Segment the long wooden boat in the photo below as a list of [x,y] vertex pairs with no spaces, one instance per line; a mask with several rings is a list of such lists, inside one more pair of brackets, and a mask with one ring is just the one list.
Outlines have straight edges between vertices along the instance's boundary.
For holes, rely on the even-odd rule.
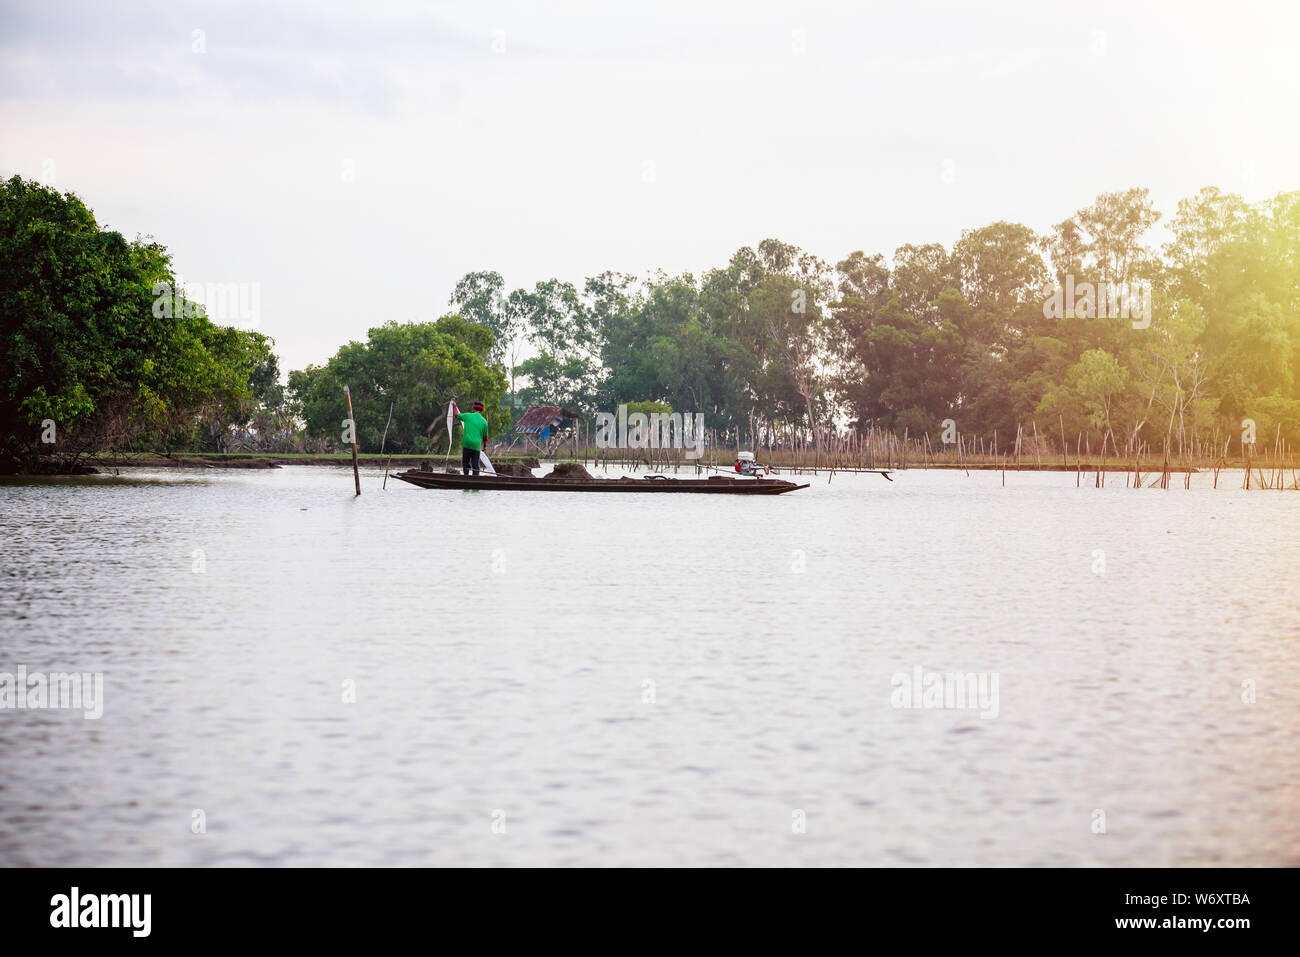
[[702,479],[674,479],[662,476],[647,476],[640,478],[599,479],[545,478],[497,475],[483,475],[477,476],[429,471],[409,470],[392,476],[422,488],[530,491],[606,492],[641,493],[691,493],[747,495],[774,495],[810,487],[806,484],[799,485],[786,481],[767,478],[735,478],[718,476]]

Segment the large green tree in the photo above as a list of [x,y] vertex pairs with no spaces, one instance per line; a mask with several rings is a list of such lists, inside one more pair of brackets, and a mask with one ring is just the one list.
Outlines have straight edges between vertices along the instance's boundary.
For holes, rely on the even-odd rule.
[[201,305],[186,300],[176,288],[169,257],[163,246],[148,240],[127,241],[119,232],[101,229],[81,199],[15,176],[0,186],[0,471],[70,469],[87,453],[161,445],[167,435],[193,430],[201,419],[217,422],[222,430],[247,419],[253,408],[253,379],[270,358],[270,342],[264,335],[212,324]]
[[393,321],[369,330],[367,341],[346,344],[322,366],[313,365],[289,374],[289,390],[306,424],[307,433],[336,448],[345,448],[346,403],[343,386],[350,388],[357,441],[362,451],[421,452],[446,448],[445,408],[454,398],[466,411],[474,400],[483,402],[492,432],[500,434],[509,423],[508,412],[502,406],[505,389],[504,374],[486,361],[493,350],[493,336],[487,329],[453,314],[433,322],[400,324]]
[[507,307],[538,353],[514,366],[511,374],[526,377],[528,384],[518,392],[520,403],[560,405],[576,411],[593,412],[600,376],[597,324],[602,314],[589,307],[572,283],[549,279],[537,283],[532,291],[517,289],[506,299]]
[[892,273],[882,257],[856,252],[837,265],[840,295],[833,308],[849,361],[842,375],[842,385],[854,421],[861,426],[871,423],[915,435],[940,430],[942,420],[952,415],[959,395],[959,361],[963,341],[957,324],[968,310],[957,289],[951,261],[940,245],[904,246],[896,251]]
[[469,272],[457,282],[449,301],[454,312],[466,320],[481,326],[493,334],[493,345],[488,355],[489,362],[511,369],[518,360],[518,351],[521,339],[523,317],[517,309],[511,308],[502,276],[494,271]]

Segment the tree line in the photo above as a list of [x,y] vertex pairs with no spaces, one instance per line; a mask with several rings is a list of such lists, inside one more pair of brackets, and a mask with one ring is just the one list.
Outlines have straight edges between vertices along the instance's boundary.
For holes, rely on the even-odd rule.
[[1149,239],[1162,219],[1144,188],[1103,195],[1044,234],[1003,221],[964,232],[954,244],[905,245],[886,255],[855,251],[833,264],[775,238],[738,250],[727,263],[700,273],[633,275],[608,270],[577,284],[552,278],[512,291],[494,270],[467,273],[451,291],[445,316],[425,322],[380,324],[323,363],[281,375],[270,338],[218,324],[175,289],[170,257],[159,243],[102,229],[80,198],[16,177],[0,185],[0,471],[59,469],[88,453],[115,450],[322,451],[343,446],[343,384],[352,389],[357,437],[364,451],[420,452],[446,447],[442,411],[450,398],[483,401],[497,436],[530,404],[554,404],[588,415],[640,401],[683,413],[701,413],[720,440],[771,444],[798,436],[805,444],[870,428],[943,442],[954,426],[966,436],[1011,438],[1022,426],[1126,452],[1139,445],[1181,453],[1250,438],[1300,440],[1300,191],[1254,204],[1211,187],[1179,203],[1158,246]]
[[[522,405],[547,402],[590,413],[633,400],[661,401],[680,411],[703,411],[718,433],[758,442],[773,434],[802,434],[810,444],[829,432],[872,427],[940,441],[947,421],[971,437],[1013,436],[1032,422],[1118,450],[1169,445],[1172,454],[1243,437],[1300,439],[1300,191],[1250,205],[1240,196],[1209,187],[1180,202],[1158,248],[1148,240],[1161,218],[1145,188],[1105,194],[1043,234],[1007,221],[965,231],[954,244],[903,245],[889,257],[856,250],[833,265],[775,238],[738,250],[725,265],[694,275],[600,273],[579,285],[554,279],[509,292],[496,271],[470,272],[454,287],[450,307],[495,334],[490,358],[511,376],[510,394]],[[534,354],[516,362],[522,346]]]

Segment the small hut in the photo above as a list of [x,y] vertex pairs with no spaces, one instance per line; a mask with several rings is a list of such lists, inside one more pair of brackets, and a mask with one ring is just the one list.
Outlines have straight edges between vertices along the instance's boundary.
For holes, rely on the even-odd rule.
[[568,439],[573,438],[576,449],[577,429],[577,422],[585,422],[585,418],[581,415],[558,406],[532,406],[524,414],[516,425],[516,429],[524,438],[526,444],[537,449],[544,454],[552,451]]

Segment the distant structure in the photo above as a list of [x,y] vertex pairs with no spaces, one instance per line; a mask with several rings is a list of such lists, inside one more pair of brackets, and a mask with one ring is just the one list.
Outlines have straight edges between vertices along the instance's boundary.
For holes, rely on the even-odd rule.
[[548,453],[572,437],[576,444],[577,434],[577,423],[586,421],[582,415],[557,406],[531,406],[516,424],[516,429],[524,438],[526,445],[533,447],[544,453]]

